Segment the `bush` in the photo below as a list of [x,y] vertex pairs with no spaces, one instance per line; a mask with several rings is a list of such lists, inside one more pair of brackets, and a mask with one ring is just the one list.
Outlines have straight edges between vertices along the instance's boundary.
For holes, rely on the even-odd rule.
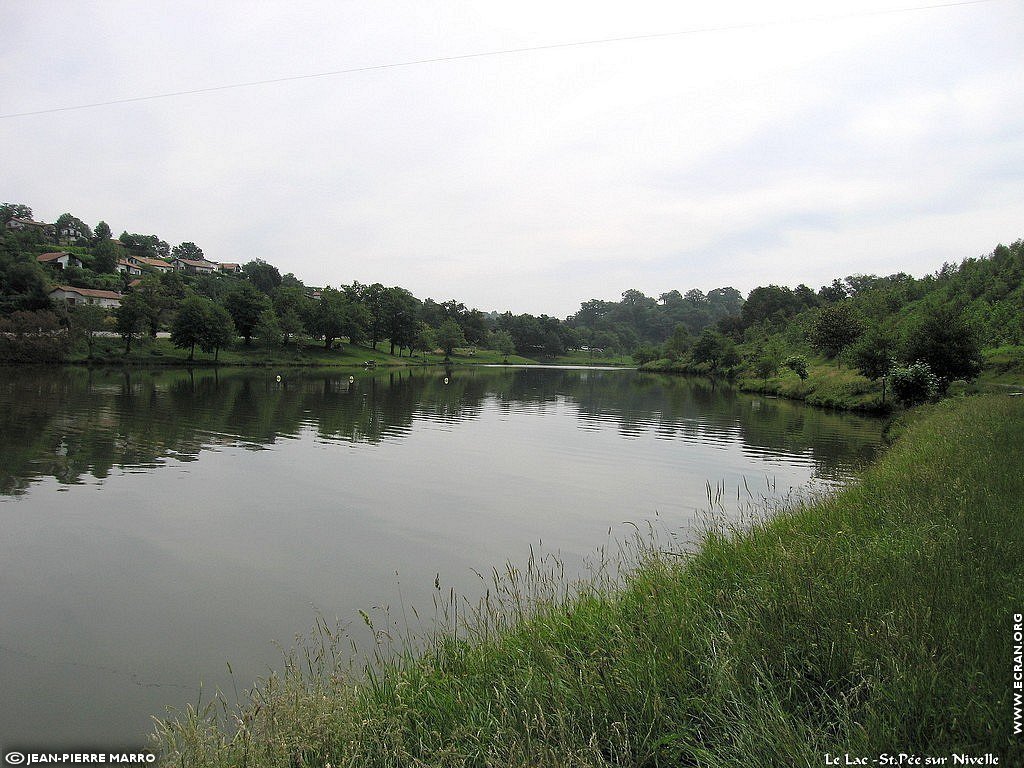
[[919,404],[935,398],[941,390],[939,378],[933,374],[929,365],[925,362],[920,361],[906,367],[894,369],[891,374],[892,389],[894,397],[906,406]]
[[798,355],[794,355],[789,357],[784,361],[783,365],[797,374],[801,380],[806,380],[808,376],[808,366],[806,358]]

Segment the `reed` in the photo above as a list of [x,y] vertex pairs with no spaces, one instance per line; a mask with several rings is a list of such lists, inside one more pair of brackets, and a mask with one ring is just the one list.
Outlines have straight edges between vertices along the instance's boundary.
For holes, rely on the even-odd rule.
[[[1020,741],[1011,736],[1011,615],[1024,609],[1024,543],[1021,535],[1024,487],[1024,398],[990,396],[957,400],[931,407],[903,429],[896,443],[858,482],[830,497],[799,503],[736,528],[723,523],[708,525],[697,548],[663,536],[643,536],[598,555],[590,579],[569,581],[555,559],[532,558],[526,568],[492,572],[484,599],[472,608],[436,583],[435,616],[415,628],[419,615],[403,621],[404,637],[366,621],[378,640],[373,660],[359,665],[346,637],[321,620],[316,631],[289,651],[282,672],[259,681],[235,703],[222,695],[157,723],[154,744],[165,766],[822,766],[826,753],[871,756],[898,751],[920,755],[995,754],[1005,766],[1024,759]],[[727,494],[708,486],[712,514]]]

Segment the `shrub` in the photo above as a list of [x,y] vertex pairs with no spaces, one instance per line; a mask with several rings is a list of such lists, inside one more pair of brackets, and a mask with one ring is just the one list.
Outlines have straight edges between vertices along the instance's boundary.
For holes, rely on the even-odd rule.
[[925,362],[920,361],[903,368],[896,368],[891,373],[892,390],[895,398],[906,406],[918,404],[935,398],[941,390],[939,378],[932,372],[930,366]]

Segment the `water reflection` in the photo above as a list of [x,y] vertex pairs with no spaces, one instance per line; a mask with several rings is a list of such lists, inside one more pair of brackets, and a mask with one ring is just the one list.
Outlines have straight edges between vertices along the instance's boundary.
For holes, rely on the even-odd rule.
[[198,699],[198,688],[243,686],[281,662],[273,640],[285,644],[312,622],[312,605],[358,629],[358,610],[397,604],[396,581],[401,580],[403,605],[431,607],[435,577],[471,600],[483,589],[476,575],[507,561],[522,563],[531,550],[558,552],[569,573],[599,546],[651,521],[682,531],[706,504],[705,483],[742,487],[786,489],[841,479],[873,454],[882,427],[877,421],[746,395],[710,382],[616,371],[501,368],[367,372],[312,370],[98,370],[49,368],[0,370],[0,690],[0,743],[68,744],[136,742],[150,729],[149,715]]
[[0,369],[0,494],[17,495],[42,478],[51,477],[66,485],[107,477],[113,469],[153,469],[169,458],[187,461],[225,445],[239,445],[257,450],[297,436],[310,427],[321,440],[369,444],[405,439],[419,422],[452,426],[478,418],[486,408],[543,413],[563,406],[573,410],[579,430],[600,430],[614,424],[622,437],[632,440],[651,433],[657,438],[710,445],[739,442],[752,456],[802,459],[813,465],[817,477],[833,480],[871,456],[877,435],[871,421],[854,416],[816,411],[791,402],[749,396],[715,382],[615,371],[503,368],[471,369],[448,373],[430,368],[370,374],[345,371],[301,370],[278,372],[245,370],[123,371],[52,368],[42,370]]

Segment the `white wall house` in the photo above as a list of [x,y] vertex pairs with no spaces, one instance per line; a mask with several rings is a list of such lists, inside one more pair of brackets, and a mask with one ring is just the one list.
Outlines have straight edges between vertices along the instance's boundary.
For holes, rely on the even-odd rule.
[[82,261],[72,254],[64,252],[54,252],[39,255],[37,259],[40,263],[50,265],[57,269],[64,269],[70,267],[82,267]]
[[167,272],[171,271],[175,268],[169,263],[160,259],[145,257],[128,256],[128,261],[140,267],[150,269],[159,272]]
[[211,273],[217,270],[217,264],[204,260],[195,260],[189,259],[177,258],[172,261],[174,269],[191,273]]
[[81,288],[63,285],[59,285],[51,290],[49,294],[51,298],[66,301],[69,305],[86,304],[92,304],[107,308],[116,308],[120,306],[123,296],[119,293],[111,291]]

